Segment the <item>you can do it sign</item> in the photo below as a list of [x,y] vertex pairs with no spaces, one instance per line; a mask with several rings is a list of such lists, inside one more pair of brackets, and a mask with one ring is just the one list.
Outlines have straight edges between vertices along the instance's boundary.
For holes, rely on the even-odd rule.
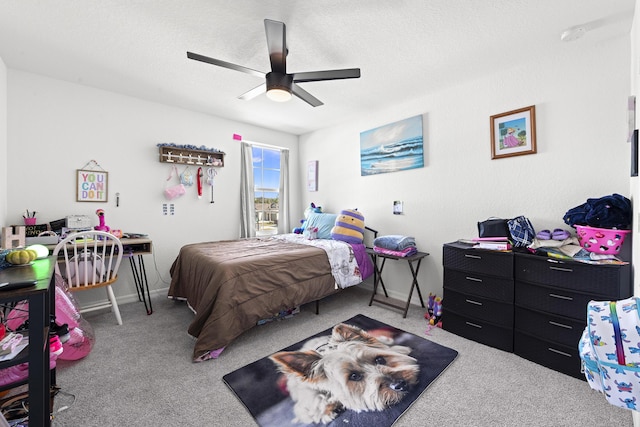
[[108,172],[104,171],[86,170],[77,170],[76,196],[78,202],[108,202]]

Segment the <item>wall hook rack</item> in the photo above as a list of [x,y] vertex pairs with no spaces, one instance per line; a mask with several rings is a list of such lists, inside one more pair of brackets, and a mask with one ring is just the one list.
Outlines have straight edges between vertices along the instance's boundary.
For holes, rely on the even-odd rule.
[[224,152],[184,148],[177,146],[159,146],[159,161],[169,163],[214,167],[224,167]]

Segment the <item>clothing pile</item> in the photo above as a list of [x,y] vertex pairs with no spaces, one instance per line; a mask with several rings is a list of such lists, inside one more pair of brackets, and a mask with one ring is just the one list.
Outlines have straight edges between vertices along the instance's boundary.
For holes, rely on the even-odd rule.
[[631,201],[625,197],[615,193],[611,195],[598,198],[590,198],[583,204],[575,207],[567,211],[563,219],[565,223],[571,226],[580,225],[609,229],[629,229],[632,222],[632,208]]
[[373,241],[374,248],[373,248],[376,253],[401,257],[407,257],[416,254],[418,251],[416,247],[415,239],[414,237],[399,235],[387,235],[378,237]]

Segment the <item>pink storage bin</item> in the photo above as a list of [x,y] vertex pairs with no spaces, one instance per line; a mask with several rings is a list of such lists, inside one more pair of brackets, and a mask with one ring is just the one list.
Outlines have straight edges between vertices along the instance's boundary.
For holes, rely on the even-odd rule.
[[631,230],[606,229],[580,225],[575,225],[577,232],[577,237],[581,247],[590,252],[600,254],[615,255],[619,253],[626,236]]

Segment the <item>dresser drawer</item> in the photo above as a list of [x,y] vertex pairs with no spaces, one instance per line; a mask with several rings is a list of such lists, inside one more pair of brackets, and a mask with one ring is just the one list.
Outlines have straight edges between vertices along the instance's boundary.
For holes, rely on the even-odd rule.
[[442,329],[471,340],[505,351],[513,352],[513,331],[511,327],[502,327],[483,321],[469,318],[452,312],[447,309],[442,322]]
[[586,317],[587,305],[594,297],[590,295],[575,292],[565,289],[554,288],[542,286],[538,286],[516,281],[515,286],[515,305],[567,317],[582,321],[586,325]]
[[497,277],[444,268],[444,288],[452,290],[464,294],[490,298],[496,300],[512,303],[514,298],[514,279]]
[[513,325],[513,305],[510,303],[500,302],[481,297],[462,294],[446,288],[444,290],[444,305],[446,313],[453,312],[464,316],[473,319],[481,320],[512,329]]
[[474,249],[466,245],[451,243],[443,245],[443,267],[473,273],[509,278],[513,278],[513,272],[514,258],[512,252],[501,252],[486,250]]
[[515,281],[522,281],[589,293],[595,295],[594,299],[616,300],[629,297],[631,294],[630,265],[593,265],[570,261],[566,262],[532,255],[521,255],[516,256],[515,265]]
[[578,342],[573,346],[566,346],[548,342],[529,335],[516,331],[514,333],[514,353],[522,357],[531,361],[579,379],[586,380],[584,375],[581,371],[581,362],[578,352]]
[[586,325],[585,321],[578,320],[539,312],[515,306],[515,328],[518,332],[522,332],[539,338],[543,340],[565,345],[568,346],[577,346]]

